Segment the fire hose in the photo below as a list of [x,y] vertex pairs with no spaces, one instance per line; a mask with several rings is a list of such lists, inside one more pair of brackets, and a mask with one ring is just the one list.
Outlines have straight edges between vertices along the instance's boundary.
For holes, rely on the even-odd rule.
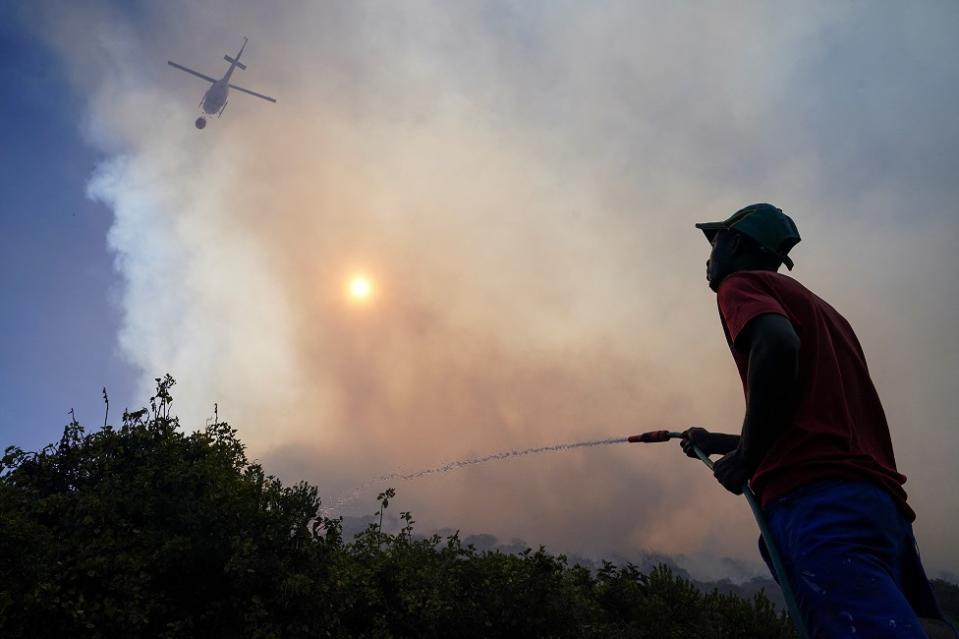
[[[777,545],[767,525],[756,496],[747,482],[743,488],[743,493],[751,509],[759,528],[773,567],[777,581],[781,588],[789,614],[801,639],[808,639],[809,635],[806,629]],[[628,437],[628,443],[654,443],[663,442],[673,439],[681,439],[684,435],[680,432],[662,430],[648,432]],[[708,467],[712,470],[714,465],[713,461],[698,447],[694,446],[692,448],[697,457]]]

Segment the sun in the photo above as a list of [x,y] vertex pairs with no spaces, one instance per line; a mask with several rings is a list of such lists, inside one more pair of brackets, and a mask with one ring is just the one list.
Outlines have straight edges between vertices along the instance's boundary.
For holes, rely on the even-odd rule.
[[355,302],[360,303],[369,301],[373,293],[373,285],[371,280],[366,276],[362,274],[356,274],[350,278],[347,287],[347,294],[349,299]]

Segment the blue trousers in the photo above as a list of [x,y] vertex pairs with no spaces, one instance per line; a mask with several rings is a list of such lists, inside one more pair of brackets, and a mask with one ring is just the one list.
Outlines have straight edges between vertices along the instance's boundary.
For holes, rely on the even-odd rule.
[[[917,617],[943,618],[921,564],[911,524],[902,516],[891,496],[879,486],[867,482],[823,481],[799,488],[771,502],[764,511],[768,526],[778,546],[801,613],[813,638],[838,639],[927,638]],[[771,572],[775,575],[764,543],[760,538],[760,551]]]

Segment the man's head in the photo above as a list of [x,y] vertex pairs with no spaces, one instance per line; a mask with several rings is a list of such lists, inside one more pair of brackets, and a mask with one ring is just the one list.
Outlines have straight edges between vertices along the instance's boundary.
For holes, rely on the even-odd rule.
[[792,220],[779,209],[769,204],[762,203],[748,206],[740,210],[724,221],[695,224],[704,232],[713,247],[707,265],[707,278],[710,288],[717,292],[720,283],[728,274],[743,270],[778,270],[780,264],[785,264],[790,270],[794,264],[787,254],[794,245],[800,241],[798,230]]

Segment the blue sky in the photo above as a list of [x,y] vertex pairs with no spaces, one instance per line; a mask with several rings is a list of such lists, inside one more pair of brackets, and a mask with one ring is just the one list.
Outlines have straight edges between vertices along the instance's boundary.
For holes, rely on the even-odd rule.
[[83,425],[102,425],[104,407],[100,394],[105,385],[113,403],[111,409],[114,424],[130,398],[133,372],[120,356],[115,343],[121,312],[115,301],[119,281],[104,239],[112,218],[110,210],[85,196],[87,181],[101,157],[80,138],[83,99],[73,94],[57,58],[5,10],[0,15],[0,86],[5,87],[0,107],[0,138],[4,149],[0,155],[0,295],[4,310],[0,315],[0,443],[34,449],[56,440],[69,420],[68,412],[72,407]]

